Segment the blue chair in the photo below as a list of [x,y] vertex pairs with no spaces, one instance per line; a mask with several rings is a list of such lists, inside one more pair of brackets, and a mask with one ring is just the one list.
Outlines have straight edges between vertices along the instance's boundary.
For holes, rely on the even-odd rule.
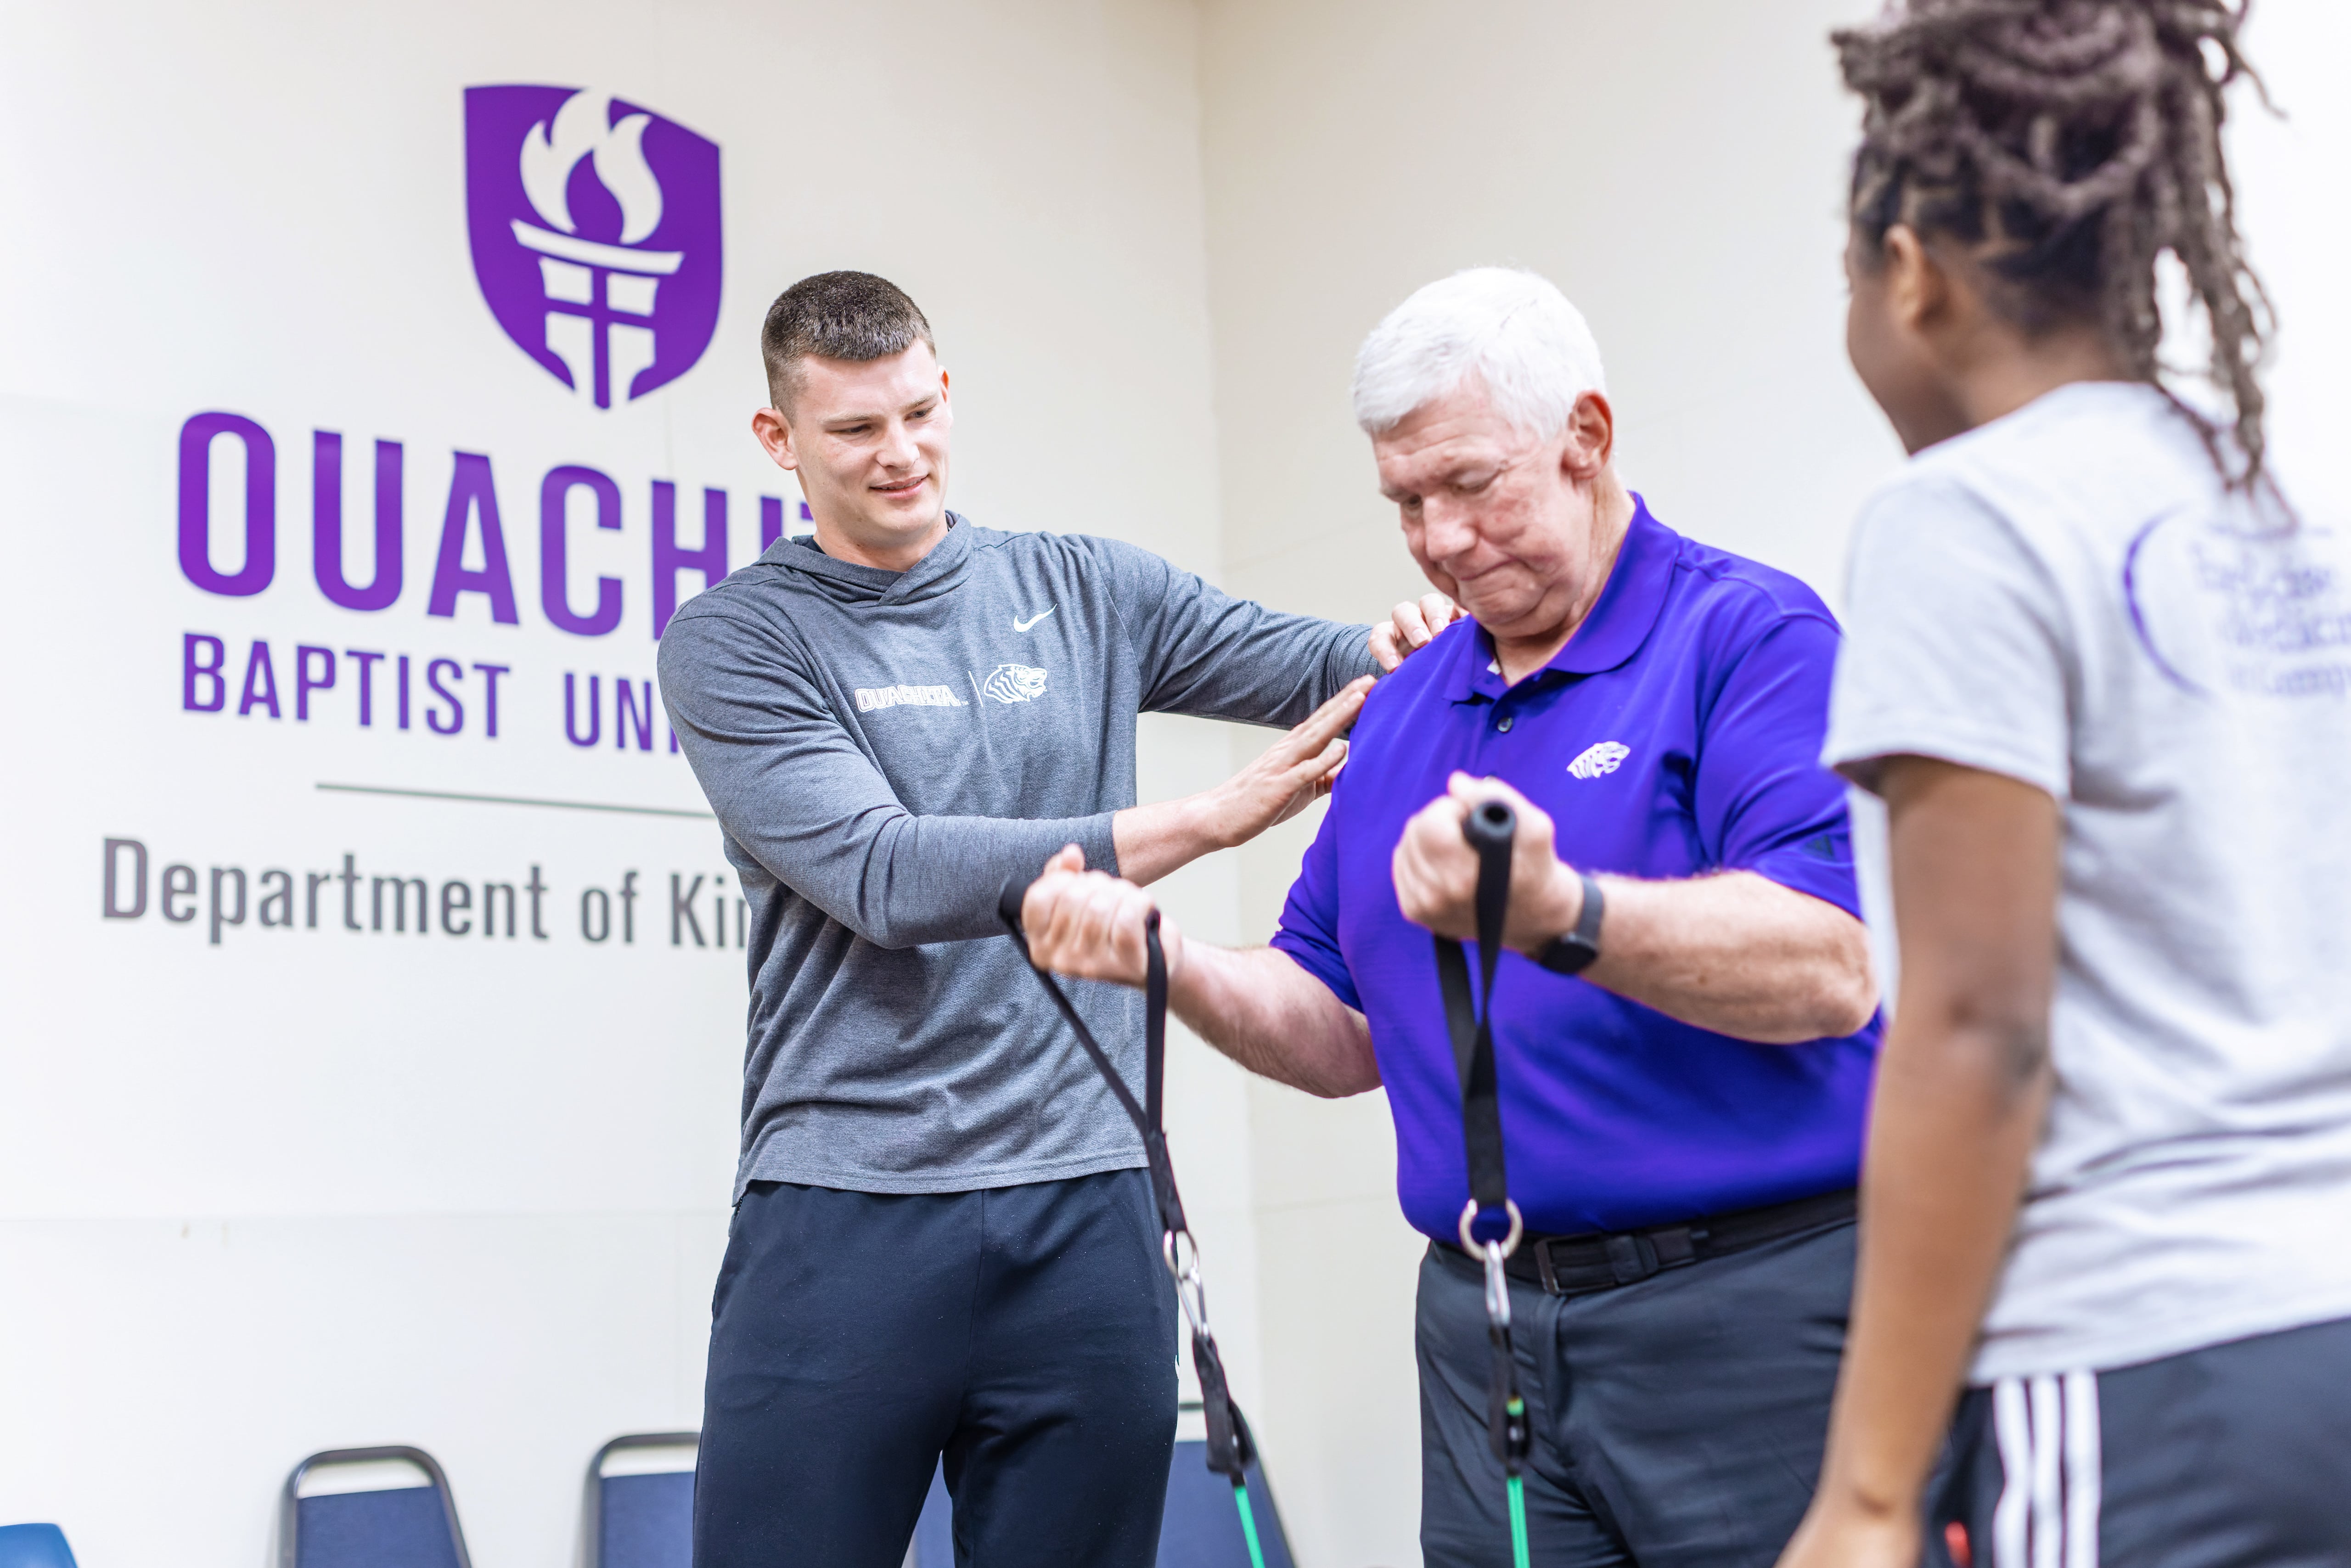
[[51,1523],[30,1523],[0,1527],[0,1568],[76,1568],[76,1562],[60,1528]]
[[[1243,1526],[1228,1479],[1207,1469],[1205,1441],[1179,1439],[1175,1446],[1156,1562],[1158,1568],[1250,1568]],[[954,1568],[950,1504],[941,1469],[935,1471],[914,1531],[906,1568]],[[1270,1490],[1258,1463],[1251,1462],[1247,1476],[1251,1513],[1267,1568],[1295,1568]]]
[[613,1438],[598,1450],[589,1467],[585,1485],[582,1526],[582,1568],[691,1568],[695,1473],[688,1458],[688,1468],[640,1473],[605,1474],[613,1455],[632,1449],[692,1449],[698,1442],[697,1431],[629,1435]]
[[[281,1495],[278,1521],[278,1568],[471,1568],[446,1476],[431,1455],[413,1447],[390,1446],[320,1452],[305,1458],[290,1472]],[[424,1475],[425,1484],[301,1496],[302,1481],[315,1470],[336,1466],[385,1461],[402,1462]]]

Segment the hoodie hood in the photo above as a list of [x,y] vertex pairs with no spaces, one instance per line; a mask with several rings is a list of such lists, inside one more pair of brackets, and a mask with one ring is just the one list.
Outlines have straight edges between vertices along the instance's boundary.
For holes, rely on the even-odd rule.
[[815,543],[814,535],[779,538],[758,559],[758,565],[777,568],[794,574],[800,585],[842,605],[893,605],[915,603],[948,593],[966,577],[972,548],[972,528],[965,518],[950,510],[946,535],[924,559],[908,570],[898,572],[839,560],[825,554]]

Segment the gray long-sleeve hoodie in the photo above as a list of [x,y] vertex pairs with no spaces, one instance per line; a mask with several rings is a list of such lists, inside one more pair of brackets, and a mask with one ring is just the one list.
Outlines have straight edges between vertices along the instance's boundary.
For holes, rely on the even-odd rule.
[[[1228,595],[1144,550],[1106,538],[991,531],[951,515],[946,538],[909,572],[890,572],[829,559],[809,541],[780,540],[756,561],[679,609],[662,639],[658,671],[672,726],[719,821],[749,907],[750,1007],[737,1189],[758,1178],[881,1193],[960,1192],[1142,1166],[1140,1141],[1013,948],[995,913],[1007,877],[1031,877],[1061,844],[1079,842],[1090,866],[1115,870],[1111,814],[1135,802],[1135,715],[1156,711],[1292,726],[1355,676],[1374,671],[1364,628],[1278,613]],[[1076,1005],[1138,1090],[1142,1065],[1141,998],[1124,988],[1076,982]]]

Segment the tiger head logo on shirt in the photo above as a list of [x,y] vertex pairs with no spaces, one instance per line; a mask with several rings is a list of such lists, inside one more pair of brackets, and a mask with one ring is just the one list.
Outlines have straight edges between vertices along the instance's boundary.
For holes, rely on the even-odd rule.
[[1043,669],[1013,663],[998,664],[983,684],[983,691],[988,698],[1005,704],[1030,701],[1041,695],[1046,689],[1048,672]]

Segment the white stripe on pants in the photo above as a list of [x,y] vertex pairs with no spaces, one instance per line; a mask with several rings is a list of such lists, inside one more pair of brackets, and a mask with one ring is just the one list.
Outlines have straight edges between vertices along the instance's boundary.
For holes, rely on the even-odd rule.
[[1991,1551],[1986,1568],[2097,1568],[2102,1458],[2096,1380],[2093,1372],[2001,1379],[1993,1388],[1994,1431],[2002,1469],[2002,1490],[1993,1515]]

